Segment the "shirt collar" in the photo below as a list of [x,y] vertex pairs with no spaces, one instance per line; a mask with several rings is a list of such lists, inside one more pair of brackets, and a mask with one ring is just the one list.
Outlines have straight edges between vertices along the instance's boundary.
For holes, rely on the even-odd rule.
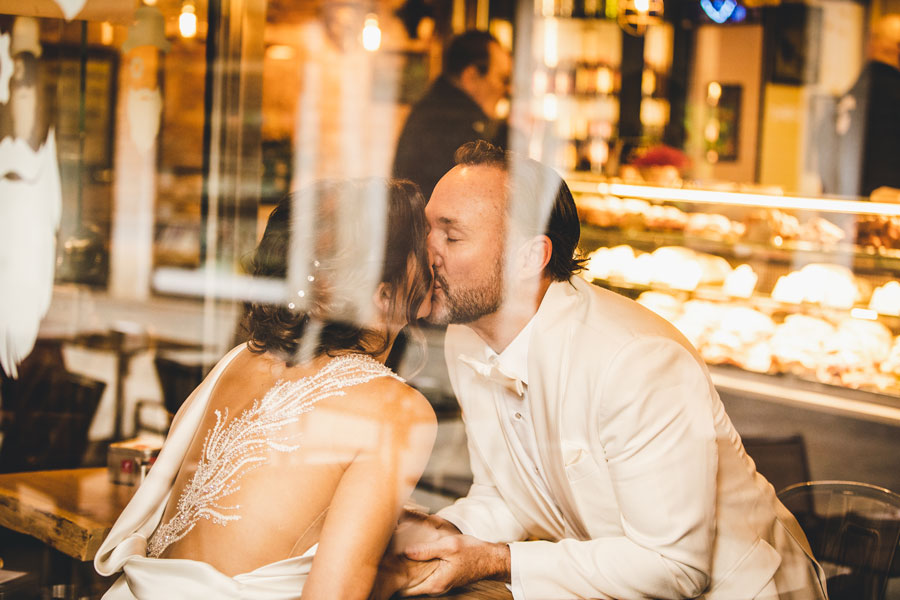
[[535,320],[535,315],[530,320],[505,349],[499,355],[485,343],[485,357],[488,362],[496,362],[503,372],[522,381],[523,384],[528,385],[528,355],[530,338]]

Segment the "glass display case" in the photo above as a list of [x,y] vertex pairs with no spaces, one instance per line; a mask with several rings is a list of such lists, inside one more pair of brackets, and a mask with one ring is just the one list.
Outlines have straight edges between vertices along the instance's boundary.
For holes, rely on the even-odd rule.
[[808,403],[881,421],[900,423],[900,205],[730,191],[656,187],[604,181],[579,174],[567,177],[577,203],[582,226],[581,250],[590,259],[583,275],[591,281],[631,297],[669,320],[688,338],[711,368],[716,387],[798,403]]

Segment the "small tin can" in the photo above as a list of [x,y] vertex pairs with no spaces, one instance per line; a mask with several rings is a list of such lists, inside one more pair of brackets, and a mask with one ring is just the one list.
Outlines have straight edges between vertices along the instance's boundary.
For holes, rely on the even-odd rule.
[[110,444],[107,455],[107,463],[110,482],[130,485],[139,484],[143,479],[156,459],[161,448],[161,444],[139,438],[136,438]]

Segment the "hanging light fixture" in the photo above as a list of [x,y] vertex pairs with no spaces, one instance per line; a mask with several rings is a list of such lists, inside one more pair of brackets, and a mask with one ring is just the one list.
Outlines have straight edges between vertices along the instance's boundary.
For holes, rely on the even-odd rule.
[[372,52],[376,51],[380,47],[382,34],[379,24],[377,15],[370,13],[365,19],[362,34],[363,47],[368,51]]
[[618,23],[625,32],[635,36],[642,36],[650,25],[661,22],[663,14],[663,0],[618,0]]
[[185,0],[182,5],[181,12],[179,16],[179,29],[180,33],[183,38],[194,38],[197,33],[197,23],[196,8],[192,0]]

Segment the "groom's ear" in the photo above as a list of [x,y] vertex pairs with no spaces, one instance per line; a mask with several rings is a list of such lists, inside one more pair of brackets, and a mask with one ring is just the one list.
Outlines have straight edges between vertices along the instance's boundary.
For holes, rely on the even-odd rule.
[[378,284],[373,295],[373,302],[384,315],[390,310],[390,304],[392,288],[389,284],[382,282]]
[[552,254],[552,241],[545,235],[539,235],[532,238],[522,245],[517,256],[520,272],[524,278],[540,276],[548,264]]

